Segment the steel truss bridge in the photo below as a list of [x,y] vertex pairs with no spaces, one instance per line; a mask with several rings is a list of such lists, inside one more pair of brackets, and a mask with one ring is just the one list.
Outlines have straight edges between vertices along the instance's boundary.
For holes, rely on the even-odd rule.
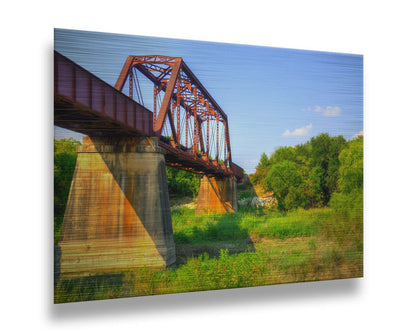
[[[156,55],[127,57],[114,88],[110,85],[55,50],[54,55],[54,122],[57,126],[91,136],[141,136],[158,138],[159,144],[166,152],[165,157],[167,165],[197,173],[222,177],[234,176],[240,181],[243,177],[244,170],[232,161],[229,126],[227,116],[221,108],[181,58]],[[153,112],[144,106],[142,90],[144,80],[153,85]],[[122,92],[128,88],[128,96]]]

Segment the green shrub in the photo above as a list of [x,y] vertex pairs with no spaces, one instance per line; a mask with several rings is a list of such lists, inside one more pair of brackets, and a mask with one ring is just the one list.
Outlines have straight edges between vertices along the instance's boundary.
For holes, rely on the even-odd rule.
[[339,177],[338,184],[338,191],[332,195],[330,205],[337,213],[338,215],[350,218],[351,219],[362,219],[363,215],[363,138],[361,137],[352,141],[348,142],[347,146],[341,151],[339,159],[340,159]]
[[278,204],[282,211],[304,206],[306,198],[303,191],[303,181],[299,165],[290,161],[286,160],[272,166],[266,177],[266,182],[268,189],[272,190],[278,201]]
[[262,259],[260,255],[256,253],[250,252],[241,253],[237,255],[230,255],[227,249],[220,251],[219,258],[209,258],[208,254],[201,255],[196,258],[189,259],[187,263],[176,270],[176,277],[173,288],[174,292],[191,291],[231,288],[247,287],[262,284],[262,276],[266,269],[261,267]]
[[179,195],[196,197],[199,191],[200,180],[200,176],[196,174],[182,170],[166,166],[166,170],[168,185],[168,189],[170,194],[174,194]]
[[66,206],[73,175],[75,168],[77,156],[76,147],[82,143],[71,138],[69,139],[54,140],[54,217],[63,216]]

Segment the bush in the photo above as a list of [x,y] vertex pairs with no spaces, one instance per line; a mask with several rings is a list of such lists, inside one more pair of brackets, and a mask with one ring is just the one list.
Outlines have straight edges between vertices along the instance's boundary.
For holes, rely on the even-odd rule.
[[192,291],[196,291],[217,289],[249,287],[249,286],[260,285],[264,283],[262,276],[265,270],[262,264],[262,258],[258,253],[250,252],[241,253],[237,255],[230,255],[227,249],[222,249],[218,258],[209,258],[208,254],[201,255],[196,258],[189,259],[187,263],[176,270],[174,286],[173,287],[174,292]]
[[68,139],[54,140],[54,213],[56,217],[63,216],[66,206],[73,175],[75,168],[77,156],[76,147],[82,144],[78,141],[72,138]]
[[345,149],[340,152],[339,158],[340,162],[338,187],[340,192],[349,193],[355,190],[363,190],[363,138],[361,137],[355,140],[350,141]]
[[339,158],[340,161],[338,187],[338,192],[333,194],[331,198],[330,205],[339,215],[346,216],[353,219],[359,218],[362,219],[363,213],[363,139],[362,137],[355,140],[348,142],[347,146],[341,152]]
[[301,175],[299,166],[293,162],[285,160],[272,166],[266,177],[266,182],[268,189],[272,190],[278,201],[279,208],[282,210],[286,210],[305,206],[306,197],[303,191],[303,180]]
[[[273,191],[278,201],[278,206],[282,212],[300,207],[305,208],[327,206],[333,193],[337,191],[338,187],[343,185],[338,180],[341,172],[345,171],[344,178],[351,178],[358,179],[360,175],[349,174],[346,172],[348,167],[344,170],[340,170],[340,152],[348,145],[342,136],[331,137],[326,133],[322,133],[304,144],[297,145],[294,147],[280,147],[273,152],[269,158],[263,153],[254,175],[252,176],[253,182],[263,187],[264,189]],[[343,159],[349,159],[346,155]]]
[[200,176],[183,170],[175,169],[171,167],[166,167],[166,171],[168,183],[168,187],[170,194],[173,194],[196,197],[197,193],[198,194],[200,182]]
[[363,194],[362,190],[354,190],[347,194],[343,193],[334,193],[331,198],[330,205],[335,211],[339,215],[352,219],[363,218]]

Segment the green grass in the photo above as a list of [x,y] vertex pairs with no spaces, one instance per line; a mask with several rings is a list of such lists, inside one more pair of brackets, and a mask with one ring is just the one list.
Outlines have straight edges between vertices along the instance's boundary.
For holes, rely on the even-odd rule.
[[316,209],[312,210],[299,210],[283,214],[276,210],[252,209],[246,209],[236,213],[220,214],[214,214],[202,216],[196,216],[193,209],[181,208],[172,212],[172,218],[174,226],[175,243],[205,244],[209,242],[223,240],[236,240],[246,238],[250,235],[273,238],[284,239],[294,237],[307,237],[318,234],[321,221],[326,220],[333,214],[329,208]]
[[118,298],[122,290],[123,274],[103,274],[101,275],[96,275],[87,277],[67,279],[64,279],[59,282],[55,288],[55,303],[61,303],[79,301],[100,300],[105,299]]
[[230,255],[227,250],[222,250],[218,258],[210,258],[207,253],[189,259],[186,264],[182,265],[173,271],[173,269],[161,272],[155,272],[149,276],[145,270],[132,271],[127,273],[128,278],[125,281],[124,288],[127,290],[134,290],[134,295],[148,295],[187,292],[217,289],[247,287],[261,284],[261,280],[262,271],[260,254],[252,252],[247,252],[236,255]]
[[146,269],[140,269],[121,272],[117,275],[99,275],[92,277],[73,279],[61,279],[55,289],[55,302],[62,302],[172,293],[253,286],[282,283],[356,277],[363,276],[363,252],[362,215],[354,218],[337,214],[330,208],[291,211],[285,214],[272,209],[245,209],[235,213],[196,216],[194,210],[183,208],[172,211],[172,221],[177,253],[177,267],[168,270],[157,272]]
[[176,244],[192,244],[205,245],[217,241],[237,241],[248,237],[248,231],[239,225],[241,217],[238,213],[222,214],[214,214],[199,216],[195,215],[195,211],[187,208],[180,208],[172,212],[172,217],[174,232],[174,239]]
[[63,220],[63,216],[55,216],[54,219],[54,245],[57,245],[60,237],[62,226]]

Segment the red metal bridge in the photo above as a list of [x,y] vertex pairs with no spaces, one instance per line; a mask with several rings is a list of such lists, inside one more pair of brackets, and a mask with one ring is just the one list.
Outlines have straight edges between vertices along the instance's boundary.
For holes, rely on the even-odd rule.
[[[166,150],[165,160],[168,165],[194,172],[218,176],[234,176],[240,181],[243,177],[243,169],[232,162],[228,117],[181,58],[156,55],[146,56],[128,56],[114,88],[69,59],[55,51],[54,60],[54,125],[91,136],[102,136],[109,135],[158,137],[160,146]],[[153,85],[153,112],[144,107],[141,83],[142,78]],[[128,81],[128,96],[122,92]]]

